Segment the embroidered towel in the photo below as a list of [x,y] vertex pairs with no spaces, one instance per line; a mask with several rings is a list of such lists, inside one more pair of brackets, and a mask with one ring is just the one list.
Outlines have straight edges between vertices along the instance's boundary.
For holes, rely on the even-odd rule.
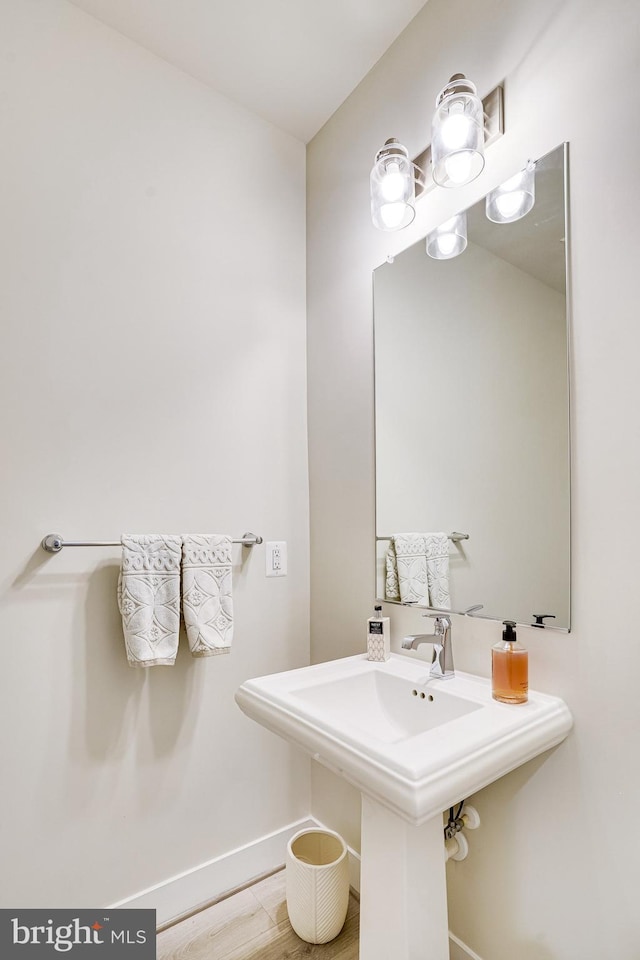
[[211,656],[230,652],[233,632],[232,583],[232,538],[224,535],[192,535],[182,537],[182,594],[183,614],[191,653],[195,657]]
[[122,535],[122,559],[118,587],[118,602],[123,621],[123,628],[128,661],[131,666],[173,665],[177,654],[179,633],[179,617],[181,537],[175,536],[146,535]]
[[386,556],[386,579],[385,594],[387,599],[398,600],[407,603],[423,603],[435,608],[450,609],[450,602],[448,576],[448,536],[444,533],[405,533],[392,536]]

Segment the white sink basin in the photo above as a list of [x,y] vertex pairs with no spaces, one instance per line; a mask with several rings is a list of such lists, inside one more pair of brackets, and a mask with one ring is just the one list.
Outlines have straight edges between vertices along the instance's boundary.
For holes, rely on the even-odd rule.
[[505,705],[492,700],[489,680],[458,672],[451,680],[429,680],[427,663],[396,654],[383,664],[366,660],[365,654],[247,681],[236,692],[236,701],[248,716],[300,747],[368,795],[413,824],[422,823],[563,740],[572,726],[571,714],[562,700],[530,690],[527,704]]
[[[419,678],[408,678],[379,665],[377,669],[358,658],[356,671],[338,678],[308,683],[289,690],[291,696],[308,717],[314,716],[319,724],[341,730],[349,741],[355,744],[395,744],[409,739],[481,708],[479,704],[456,695],[446,684],[439,687],[424,685],[424,667]],[[344,673],[347,661],[339,661],[339,670]]]

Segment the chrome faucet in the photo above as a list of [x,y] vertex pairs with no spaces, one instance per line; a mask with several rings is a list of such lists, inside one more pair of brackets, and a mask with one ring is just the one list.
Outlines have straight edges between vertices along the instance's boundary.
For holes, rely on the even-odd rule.
[[433,655],[430,672],[430,678],[447,679],[455,676],[451,638],[451,620],[449,616],[438,614],[424,614],[435,619],[434,634],[409,635],[402,639],[402,648],[415,650],[423,643],[433,643]]

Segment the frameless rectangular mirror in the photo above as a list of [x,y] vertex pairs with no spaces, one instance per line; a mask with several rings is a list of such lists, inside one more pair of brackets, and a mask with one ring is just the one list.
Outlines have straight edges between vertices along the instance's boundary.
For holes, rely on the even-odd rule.
[[[531,624],[536,616],[550,615],[544,625],[570,629],[570,492],[567,265],[567,144],[538,160],[535,166],[535,204],[528,214],[513,223],[494,223],[486,217],[484,200],[467,210],[468,244],[462,255],[445,261],[427,257],[424,239],[374,270],[376,519],[377,597],[461,612],[482,604],[476,615]],[[443,603],[420,575],[409,594],[400,594],[391,557],[403,534],[447,532],[448,600]]]

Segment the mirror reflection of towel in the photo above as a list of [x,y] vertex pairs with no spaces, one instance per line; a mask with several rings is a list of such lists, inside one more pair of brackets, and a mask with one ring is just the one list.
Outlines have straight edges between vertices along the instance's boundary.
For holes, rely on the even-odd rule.
[[399,600],[404,603],[421,603],[435,608],[450,609],[448,573],[448,535],[437,531],[436,533],[407,533],[397,534],[392,537],[386,555],[386,580],[385,597],[390,600]]

